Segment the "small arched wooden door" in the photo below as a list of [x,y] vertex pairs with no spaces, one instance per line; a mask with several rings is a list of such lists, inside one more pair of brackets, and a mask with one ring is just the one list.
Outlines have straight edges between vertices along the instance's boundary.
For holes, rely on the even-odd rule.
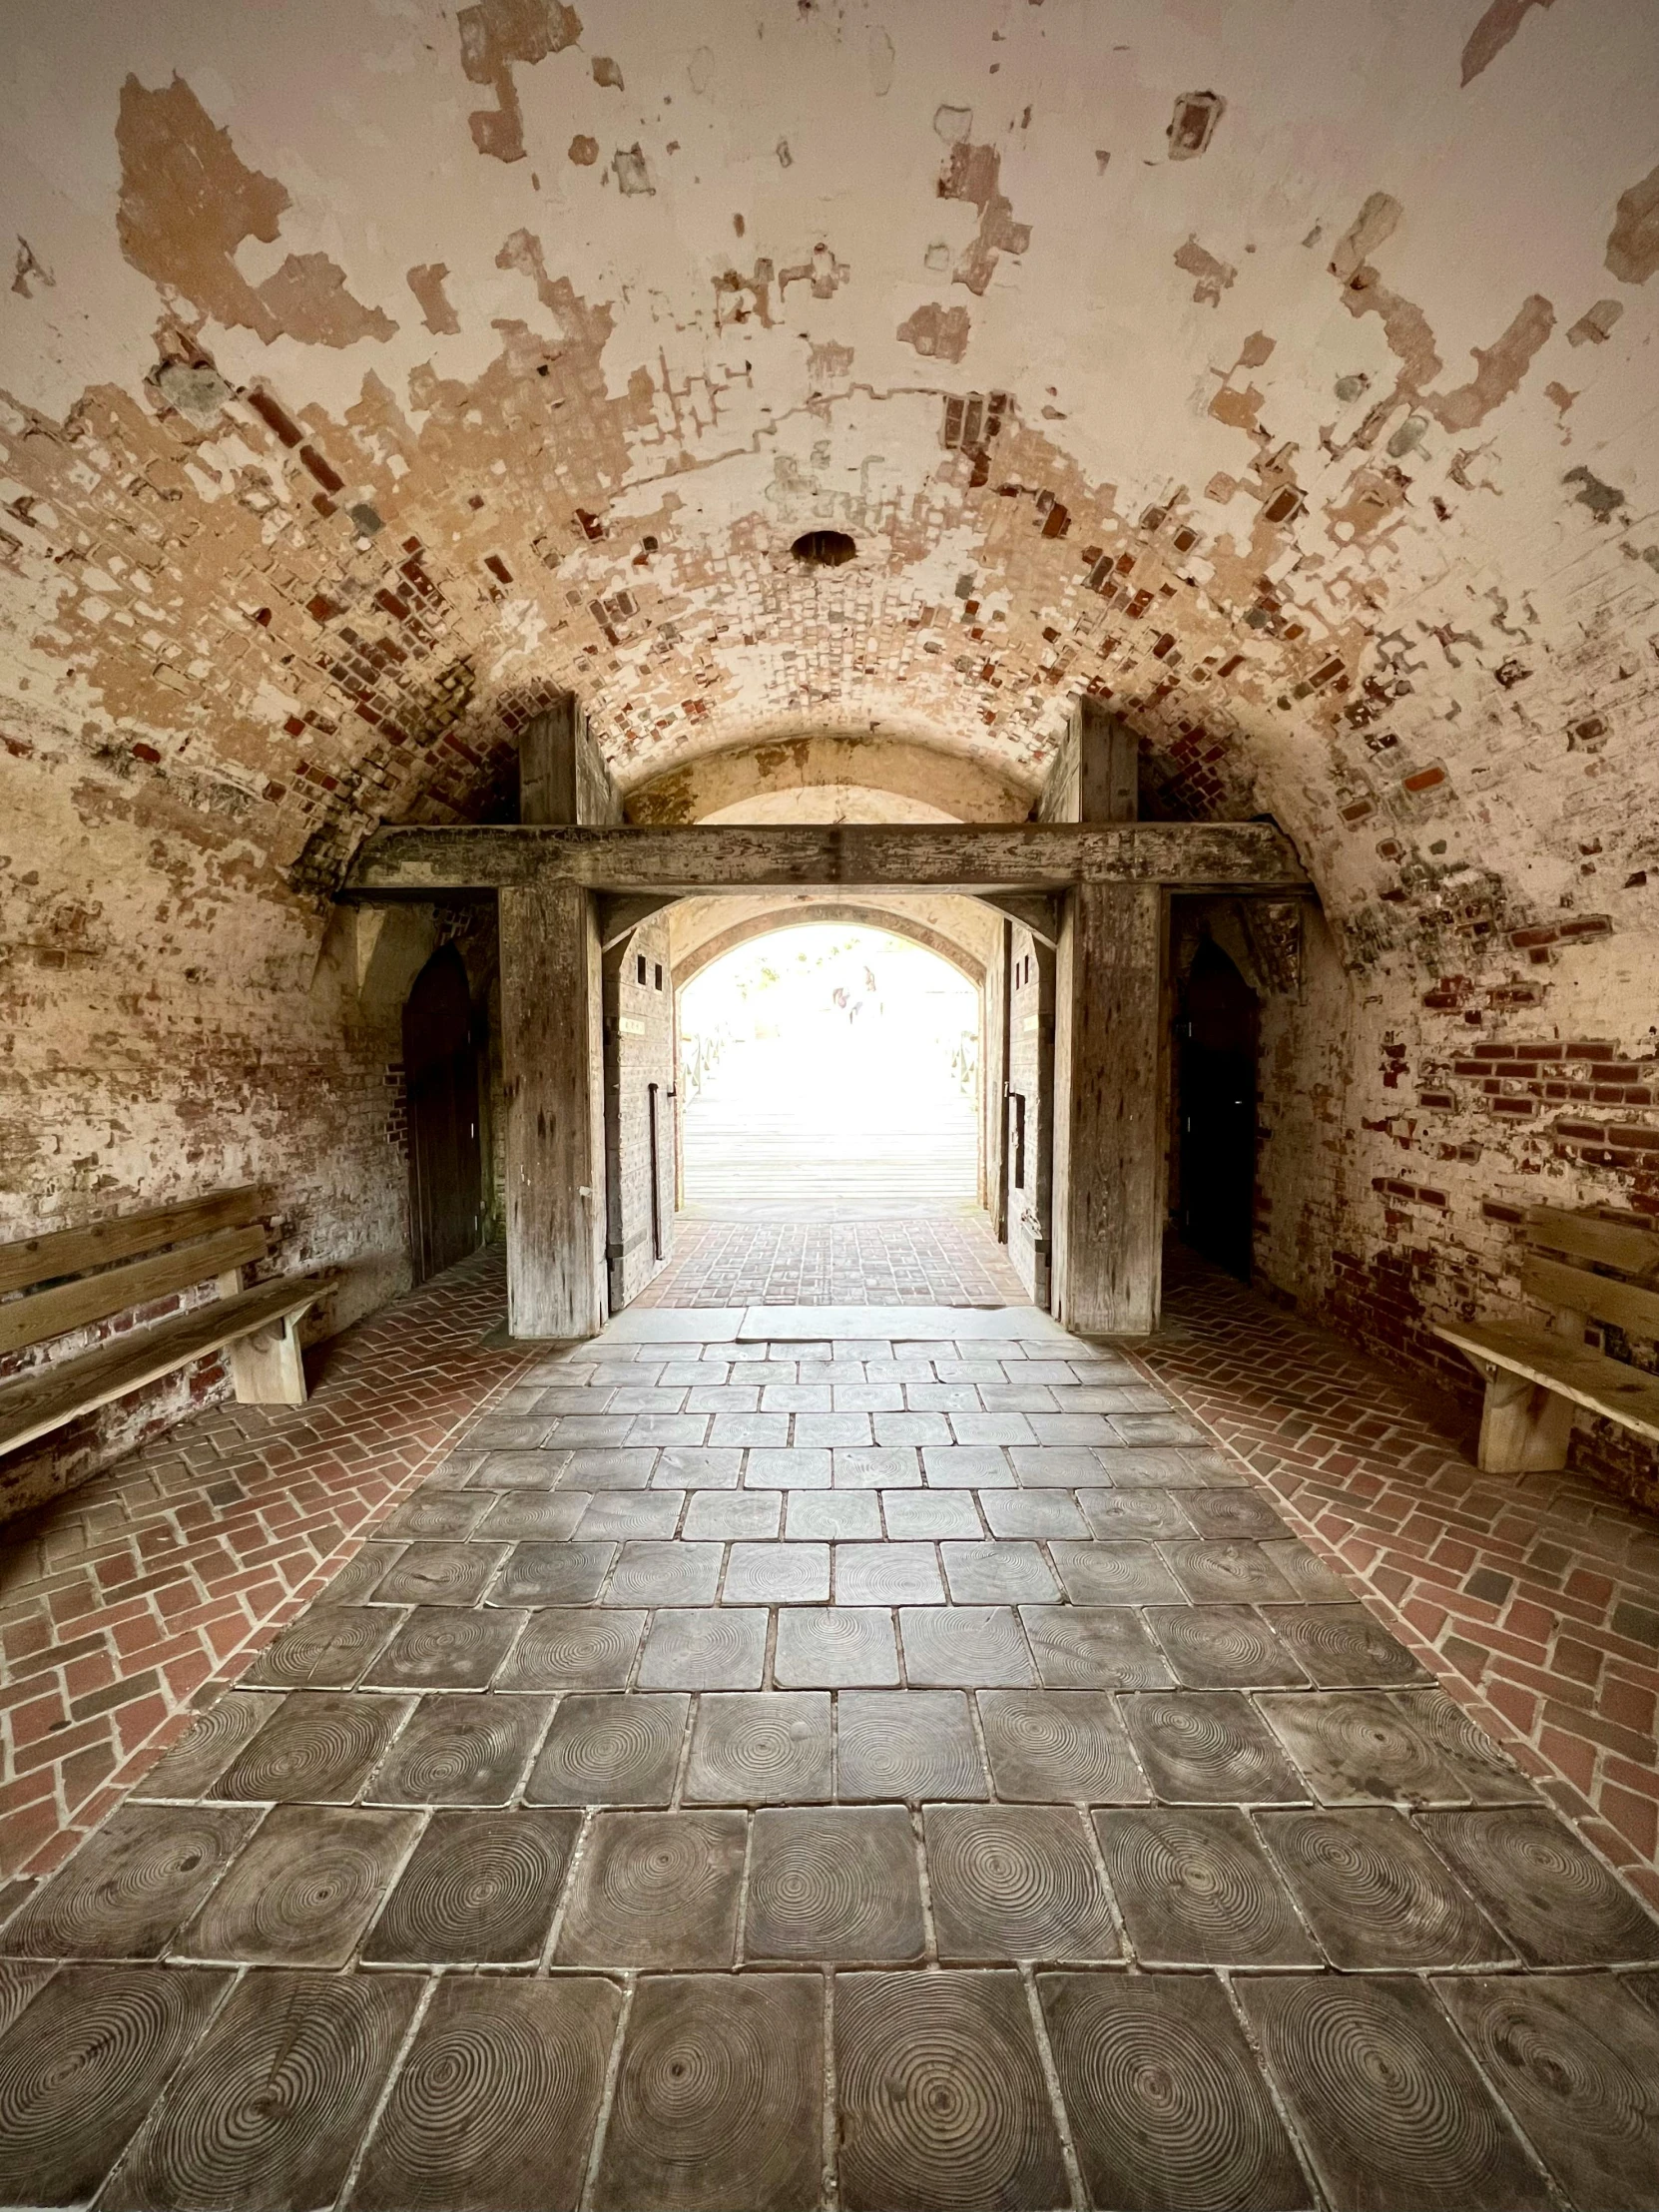
[[481,1240],[482,1187],[477,1054],[470,993],[463,961],[452,945],[436,951],[413,983],[403,1011],[402,1026],[407,1103],[412,1268],[414,1281],[419,1284],[476,1250]]

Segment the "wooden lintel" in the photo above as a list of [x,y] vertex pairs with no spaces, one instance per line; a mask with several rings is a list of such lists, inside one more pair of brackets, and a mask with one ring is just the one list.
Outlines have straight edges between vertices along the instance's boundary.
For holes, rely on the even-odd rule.
[[990,892],[983,894],[984,902],[1026,928],[1037,941],[1052,950],[1058,946],[1061,923],[1061,902],[1050,895],[1035,893]]
[[590,890],[675,897],[763,889],[920,889],[968,893],[1061,890],[1078,881],[1160,883],[1174,887],[1290,892],[1309,888],[1290,841],[1271,824],[1153,824],[881,825],[806,825],[651,827],[554,827],[510,825],[382,828],[358,851],[340,895],[346,899],[425,898],[444,892],[562,883]]
[[602,894],[597,902],[601,952],[608,953],[623,943],[644,922],[674,902],[672,896],[647,894],[631,895]]

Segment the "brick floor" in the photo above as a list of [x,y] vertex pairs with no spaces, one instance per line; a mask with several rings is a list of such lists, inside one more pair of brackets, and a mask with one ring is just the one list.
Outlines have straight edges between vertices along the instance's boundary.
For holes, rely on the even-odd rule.
[[1027,1296],[981,1214],[915,1220],[783,1223],[742,1220],[678,1220],[673,1260],[637,1303],[647,1307],[714,1308],[754,1304],[850,1305],[997,1305],[1022,1303]]
[[1515,1752],[1548,1795],[1649,1898],[1659,1904],[1659,1522],[1575,1474],[1483,1475],[1472,1462],[1473,1435],[1461,1410],[1439,1395],[1415,1389],[1340,1342],[1284,1314],[1226,1277],[1184,1260],[1171,1269],[1162,1332],[1140,1356],[1147,1371],[1272,1491],[1301,1533],[1356,1585],[1468,1711]]
[[0,1530],[0,1875],[52,1866],[189,1723],[193,1695],[213,1676],[223,1678],[340,1571],[373,1521],[391,1507],[466,1420],[526,1364],[523,1350],[482,1350],[479,1340],[505,1317],[504,1271],[499,1254],[482,1254],[323,1347],[312,1359],[312,1396],[302,1409],[218,1404],[74,1491]]
[[[55,1873],[0,1900],[0,2202],[207,2207],[749,2207],[758,2212],[902,2205],[1363,2206],[1379,2212],[1652,2204],[1659,2121],[1659,1923],[1436,1686],[1431,1672],[1293,1531],[1321,1475],[1284,1470],[1327,1426],[1356,1432],[1344,1489],[1420,1517],[1450,1448],[1375,1376],[1211,1281],[1178,1290],[1170,1329],[1141,1368],[1024,1310],[917,1309],[868,1338],[807,1339],[813,1316],[630,1315],[594,1344],[539,1349],[492,1398],[478,1387],[475,1281],[450,1294],[472,1325],[440,1327],[444,1293],[391,1315],[357,1393],[336,1386],[335,1457],[440,1370],[482,1408],[255,1668],[230,1658],[190,1733]],[[1193,1349],[1211,1429],[1232,1426],[1248,1457],[1217,1448],[1150,1368]],[[1429,1541],[1465,1589],[1484,1548],[1461,1534]]]

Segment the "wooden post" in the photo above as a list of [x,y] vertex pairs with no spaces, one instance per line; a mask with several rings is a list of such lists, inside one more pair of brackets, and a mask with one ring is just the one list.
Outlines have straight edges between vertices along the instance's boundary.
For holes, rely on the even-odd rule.
[[1057,961],[1052,1311],[1068,1328],[1085,1335],[1145,1335],[1155,1327],[1160,1307],[1166,1161],[1163,1103],[1163,978],[1168,904],[1161,886],[1084,884],[1069,892]]
[[594,1336],[604,1324],[604,1225],[605,1221],[600,956],[591,895],[574,885],[534,884],[502,890],[498,901],[504,1077],[509,1333],[516,1338],[576,1339]]
[[[601,958],[594,895],[576,885],[533,882],[499,891],[501,1010],[504,1081],[509,1333],[516,1338],[582,1339],[598,1333],[605,1320],[605,1175]],[[621,806],[578,699],[568,693],[525,726],[520,738],[520,820],[528,824],[603,824],[620,822]]]

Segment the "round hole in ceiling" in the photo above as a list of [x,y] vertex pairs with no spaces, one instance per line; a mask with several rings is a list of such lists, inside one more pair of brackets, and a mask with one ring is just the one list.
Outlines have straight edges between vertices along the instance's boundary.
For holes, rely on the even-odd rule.
[[836,567],[852,560],[857,552],[854,540],[846,533],[834,530],[812,530],[794,540],[791,549],[793,556],[804,565],[811,567]]

